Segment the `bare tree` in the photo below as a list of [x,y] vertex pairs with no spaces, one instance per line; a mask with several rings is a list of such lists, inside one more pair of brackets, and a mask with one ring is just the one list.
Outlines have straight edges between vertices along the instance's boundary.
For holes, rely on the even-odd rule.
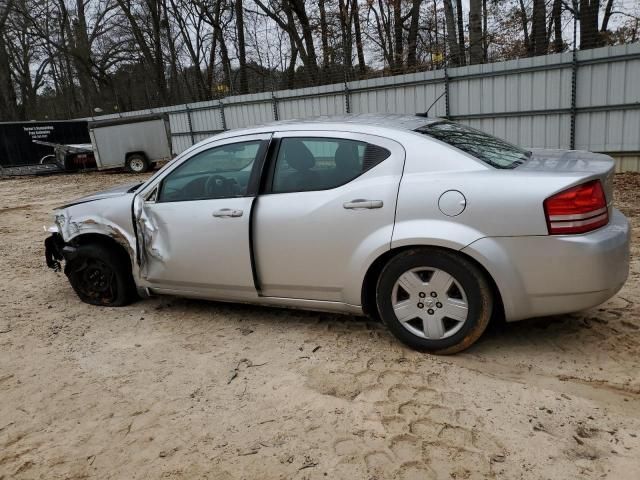
[[457,66],[462,65],[463,60],[461,58],[456,31],[456,26],[453,6],[452,4],[452,0],[443,0],[446,26],[446,30],[449,60],[452,66]]
[[531,33],[532,35],[530,49],[531,54],[536,55],[542,55],[547,53],[548,46],[547,39],[548,41],[546,23],[546,5],[545,0],[533,0],[532,28]]
[[465,40],[464,36],[463,13],[462,3],[461,0],[456,0],[456,8],[458,28],[458,45],[459,53],[458,59],[459,65],[463,66],[466,65]]
[[318,66],[311,26],[303,0],[270,0],[265,3],[261,0],[254,0],[258,7],[281,28],[288,33],[291,43],[296,46],[291,50],[296,52],[296,57],[299,53],[300,58],[308,72],[308,75],[312,82],[318,83],[320,79]]
[[564,36],[572,15],[576,15],[580,23],[581,48],[627,42],[638,38],[638,18],[622,16],[614,0],[470,0],[468,5],[458,0],[273,0],[0,0],[0,116],[1,120],[50,116],[74,117],[92,114],[96,107],[106,110],[136,109],[222,97],[226,95],[323,84],[378,75],[476,63],[563,51],[566,47]]
[[602,42],[601,36],[599,30],[599,20],[600,0],[579,0],[580,39],[580,48],[585,49],[594,48],[600,46]]
[[5,0],[3,6],[0,2],[0,111],[5,112],[3,116],[8,120],[13,120],[18,118],[18,114],[17,99],[15,90],[11,76],[11,67],[6,42],[6,24],[13,6],[13,0]]
[[483,50],[482,17],[482,0],[470,0],[469,27],[469,63],[472,64],[482,63],[484,55]]
[[246,51],[244,29],[244,17],[243,0],[235,0],[236,27],[237,35],[238,60],[239,62],[239,93],[243,94],[248,93]]

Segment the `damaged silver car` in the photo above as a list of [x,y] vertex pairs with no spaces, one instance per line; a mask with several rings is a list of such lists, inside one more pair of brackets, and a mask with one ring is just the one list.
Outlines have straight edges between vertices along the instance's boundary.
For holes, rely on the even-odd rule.
[[480,337],[492,317],[504,317],[507,321],[577,311],[603,303],[620,289],[628,275],[630,230],[626,218],[612,206],[614,161],[608,156],[577,151],[528,151],[478,131],[444,120],[415,116],[363,115],[298,122],[282,122],[259,127],[225,132],[191,147],[143,184],[125,186],[86,197],[57,209],[46,245],[47,265],[59,270],[64,259],[64,270],[80,300],[96,305],[119,306],[144,296],[165,294],[208,299],[371,315],[381,318],[396,337],[413,348],[448,354],[467,348]]

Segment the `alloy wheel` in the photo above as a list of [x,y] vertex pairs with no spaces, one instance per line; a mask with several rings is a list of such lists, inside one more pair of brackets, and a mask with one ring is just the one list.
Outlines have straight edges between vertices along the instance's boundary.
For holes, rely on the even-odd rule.
[[409,270],[400,275],[393,287],[391,302],[396,317],[403,327],[416,336],[431,340],[438,340],[452,336],[461,329],[468,317],[468,305],[466,293],[459,283],[452,275],[438,268],[423,267]]

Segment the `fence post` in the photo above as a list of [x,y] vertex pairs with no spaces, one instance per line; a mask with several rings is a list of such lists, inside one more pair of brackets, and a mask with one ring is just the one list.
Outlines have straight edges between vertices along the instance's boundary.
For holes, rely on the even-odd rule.
[[278,100],[275,94],[275,93],[272,92],[272,105],[274,120],[277,121],[279,120],[278,107]]
[[224,110],[224,104],[220,99],[219,104],[221,119],[221,121],[223,130],[227,131],[227,127],[226,120]]
[[[444,55],[443,60],[445,89],[444,93],[445,97],[445,118],[448,119],[450,118],[450,110],[449,87],[448,64],[449,58],[448,60],[447,43],[445,40],[444,45],[444,49],[443,51]],[[443,19],[443,26],[445,33],[447,29],[445,18]]]
[[350,114],[351,112],[350,97],[350,93],[347,82],[345,80],[344,85],[345,106],[345,110],[347,114]]
[[185,107],[187,115],[187,120],[189,131],[190,136],[192,144],[193,145],[196,143],[195,140],[194,132],[192,122],[191,112],[189,108],[188,104],[185,104]]
[[449,77],[448,72],[446,66],[446,62],[445,64],[444,78],[445,84],[445,118],[449,119],[450,117],[450,103],[449,82]]
[[573,33],[573,40],[572,63],[571,67],[572,71],[571,92],[570,121],[570,150],[575,150],[576,117],[577,76],[578,63],[577,58],[577,17],[574,12]]

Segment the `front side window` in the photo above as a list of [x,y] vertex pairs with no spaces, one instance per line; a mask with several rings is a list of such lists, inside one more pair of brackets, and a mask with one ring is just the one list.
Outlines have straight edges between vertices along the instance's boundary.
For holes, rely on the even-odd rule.
[[496,168],[505,169],[511,169],[520,165],[530,158],[532,153],[498,138],[477,130],[460,124],[447,121],[438,121],[415,130],[420,133],[425,134],[459,149]]
[[216,147],[196,154],[169,174],[163,181],[158,198],[158,202],[165,202],[225,198],[246,196],[252,169],[261,144],[261,140],[255,140]]
[[280,143],[273,176],[272,193],[279,193],[313,191],[331,189],[346,184],[385,159],[391,154],[388,150],[365,142],[345,139],[331,138],[295,137],[293,138],[283,138]]

